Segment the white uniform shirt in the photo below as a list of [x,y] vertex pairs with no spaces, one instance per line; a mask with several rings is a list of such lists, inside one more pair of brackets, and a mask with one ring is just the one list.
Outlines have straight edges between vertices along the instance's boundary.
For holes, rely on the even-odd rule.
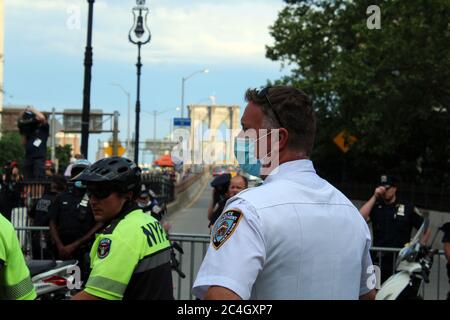
[[245,190],[228,201],[224,211],[214,225],[211,242],[193,287],[193,294],[202,299],[209,286],[220,286],[230,289],[244,299],[357,299],[361,295],[368,293],[372,287],[373,271],[369,250],[371,243],[371,237],[367,224],[352,203],[339,191],[316,174],[311,161],[307,160],[299,160],[284,163],[278,167],[278,172],[267,177],[261,186]]

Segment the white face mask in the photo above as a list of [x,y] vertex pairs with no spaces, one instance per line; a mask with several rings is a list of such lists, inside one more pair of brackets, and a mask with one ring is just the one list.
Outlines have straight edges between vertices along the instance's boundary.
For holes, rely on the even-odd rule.
[[152,201],[151,200],[146,203],[138,202],[138,206],[141,208],[144,208],[150,206]]

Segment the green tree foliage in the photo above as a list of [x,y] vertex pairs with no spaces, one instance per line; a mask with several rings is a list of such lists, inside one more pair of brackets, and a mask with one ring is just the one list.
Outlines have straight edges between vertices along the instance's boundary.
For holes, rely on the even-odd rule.
[[[72,149],[72,145],[67,144],[63,146],[58,144],[55,148],[55,156],[58,161],[60,167],[67,167],[70,162]],[[51,156],[51,151],[49,147],[47,150],[47,156],[49,160]]]
[[[446,0],[382,0],[378,1],[312,0],[285,0],[286,5],[270,29],[275,44],[267,47],[266,55],[270,59],[281,62],[284,67],[289,68],[291,74],[275,82],[293,84],[303,89],[313,97],[318,119],[318,131],[313,159],[321,174],[333,181],[348,181],[373,182],[381,172],[390,172],[400,175],[404,181],[442,185],[450,185],[450,21],[450,1]],[[346,154],[342,154],[331,139],[344,128],[359,139]],[[367,8],[375,3],[381,10],[381,29],[370,30],[367,26]]]
[[71,154],[72,150],[72,146],[67,144],[63,146],[60,145],[56,146],[55,151],[55,155],[58,160],[59,160],[59,166],[66,167],[70,162]]
[[0,142],[0,161],[1,169],[8,161],[12,161],[14,160],[18,162],[18,163],[22,163],[24,158],[24,148],[22,144],[22,139],[19,133],[6,133],[1,135]]

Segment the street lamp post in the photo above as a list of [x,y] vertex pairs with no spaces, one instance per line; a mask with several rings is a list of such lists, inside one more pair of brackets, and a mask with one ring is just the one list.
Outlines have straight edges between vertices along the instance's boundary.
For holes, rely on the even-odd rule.
[[93,61],[92,40],[93,17],[93,13],[94,5],[95,0],[87,0],[88,4],[88,17],[87,40],[87,44],[85,49],[84,70],[84,78],[83,101],[82,117],[81,128],[81,153],[88,159],[88,149],[89,131],[90,109],[91,81],[92,78],[91,73]]
[[184,104],[185,86],[185,82],[192,77],[197,74],[202,73],[208,73],[209,71],[209,69],[203,69],[194,72],[186,77],[183,77],[182,79],[182,83],[181,102],[181,118],[184,118]]
[[130,97],[130,93],[126,90],[125,90],[123,86],[117,83],[110,83],[110,85],[115,86],[121,89],[121,90],[127,97],[128,106],[127,125],[127,130],[126,147],[127,153],[128,153],[130,145],[130,119],[131,107],[130,102],[131,98]]
[[146,44],[150,42],[151,38],[151,34],[147,26],[147,18],[149,10],[145,5],[145,0],[136,0],[136,6],[132,10],[134,21],[134,23],[129,33],[129,41],[134,44],[138,45],[137,72],[137,90],[136,107],[135,111],[136,115],[135,126],[135,135],[134,158],[135,163],[139,166],[139,131],[140,111],[141,107],[140,98],[140,81],[142,64],[141,61],[141,46]]
[[153,140],[156,140],[157,122],[157,116],[158,116],[167,112],[176,110],[177,111],[179,110],[178,106],[176,109],[173,109],[173,108],[160,111],[154,110],[151,113],[147,111],[143,110],[143,112],[148,114],[153,115],[154,119],[153,134]]

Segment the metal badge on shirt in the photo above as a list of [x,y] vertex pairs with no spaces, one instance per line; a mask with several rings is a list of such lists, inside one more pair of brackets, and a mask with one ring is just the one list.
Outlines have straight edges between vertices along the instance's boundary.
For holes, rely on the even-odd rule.
[[217,250],[228,240],[236,228],[243,215],[242,211],[235,209],[230,209],[223,213],[218,219],[214,225],[214,228],[212,234],[212,243],[213,247]]
[[39,147],[41,145],[42,141],[41,139],[37,138],[36,138],[33,143],[33,144],[35,147]]
[[98,258],[103,259],[107,257],[110,251],[112,240],[108,238],[105,238],[101,240],[98,246],[97,253]]
[[403,204],[399,204],[401,205],[398,205],[398,207],[396,215],[401,216],[405,216],[405,206]]
[[89,204],[89,198],[87,194],[85,194],[82,199],[78,205],[79,208],[80,206],[83,207],[87,208]]

